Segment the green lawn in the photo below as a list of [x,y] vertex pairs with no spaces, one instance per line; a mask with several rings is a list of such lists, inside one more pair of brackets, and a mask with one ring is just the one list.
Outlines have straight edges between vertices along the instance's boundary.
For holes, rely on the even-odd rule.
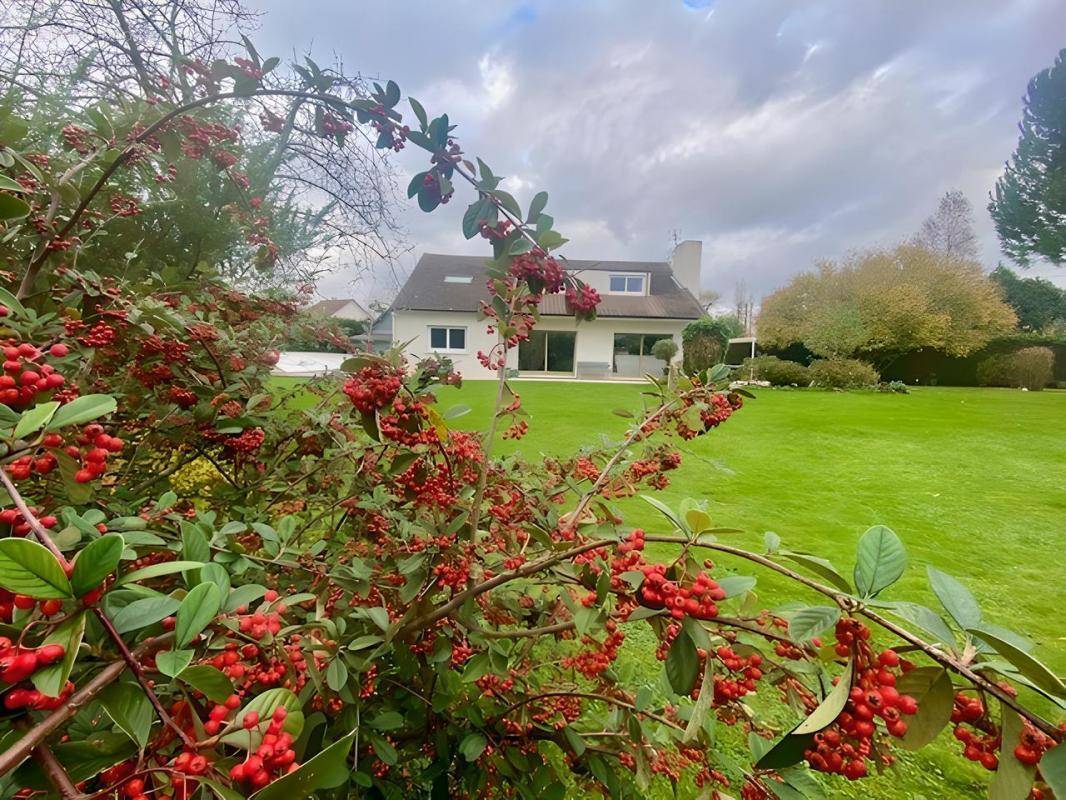
[[[763,390],[722,427],[683,446],[685,461],[661,499],[673,504],[687,496],[706,500],[717,525],[744,529],[736,541],[759,548],[764,530],[776,531],[788,546],[829,556],[845,573],[851,568],[856,538],[871,524],[891,526],[906,543],[912,562],[903,580],[888,592],[888,598],[936,603],[926,588],[924,565],[932,564],[964,581],[980,599],[988,620],[1024,633],[1038,642],[1037,654],[1059,672],[1066,670],[1062,608],[1066,578],[1066,391],[1031,393],[997,389],[917,388],[910,395]],[[529,436],[519,442],[498,442],[499,451],[565,454],[607,435],[617,440],[627,422],[609,411],[640,406],[642,387],[633,385],[519,382],[514,385],[531,415]],[[966,798],[983,796],[987,775],[963,761],[946,733],[941,745],[916,756],[903,753],[897,775],[848,786],[833,782],[829,796],[863,798]],[[483,428],[488,420],[493,387],[489,382],[470,382],[460,389],[441,392],[441,408],[460,403],[473,407],[470,414],[455,421],[458,427]],[[627,523],[653,528],[662,524],[658,513],[639,500],[626,501]],[[771,607],[783,599],[780,584],[744,566],[746,574],[758,574],[763,601]],[[649,649],[635,646],[625,652],[643,663]],[[660,668],[652,658],[646,665],[655,675]]]
[[[1040,643],[1036,653],[1061,673],[1066,667],[1061,607],[1066,568],[1066,392],[1027,393],[998,389],[918,388],[909,395],[765,390],[720,428],[683,446],[686,458],[662,499],[673,504],[687,496],[707,500],[716,524],[748,530],[736,539],[757,548],[765,530],[776,531],[788,546],[828,555],[843,571],[851,568],[856,537],[871,524],[887,524],[904,539],[912,561],[907,574],[888,596],[934,603],[923,576],[929,563],[960,578],[976,593],[989,620],[1027,634]],[[618,438],[627,424],[610,410],[639,407],[641,387],[630,385],[520,382],[514,384],[531,416],[529,436],[519,442],[499,443],[500,451],[563,454],[596,442],[603,433]],[[959,798],[981,796],[984,776],[961,759],[953,749],[903,758],[902,776],[880,778],[850,788],[834,782],[830,796]],[[475,410],[457,421],[462,427],[482,428],[487,422],[493,387],[487,382],[470,382],[460,390],[441,394],[441,406],[462,402]],[[625,503],[629,524],[662,527],[659,514],[637,499]],[[779,598],[780,584],[759,574],[767,603]]]

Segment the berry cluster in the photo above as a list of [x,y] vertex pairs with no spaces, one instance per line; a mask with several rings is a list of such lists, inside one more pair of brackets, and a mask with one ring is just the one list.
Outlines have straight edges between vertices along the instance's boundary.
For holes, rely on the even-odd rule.
[[[298,768],[295,751],[292,749],[293,737],[282,729],[288,712],[284,707],[280,706],[274,710],[261,743],[254,752],[249,754],[245,761],[234,765],[230,771],[230,776],[234,781],[244,784],[254,790],[261,789],[275,779]],[[242,726],[249,731],[258,729],[260,722],[258,713],[253,711],[243,715]]]
[[583,283],[576,286],[567,286],[565,293],[567,307],[574,315],[578,321],[595,319],[597,307],[601,300],[599,293],[589,285]]
[[1001,731],[988,714],[985,704],[978,697],[970,697],[959,691],[955,696],[951,719],[955,726],[953,733],[954,737],[963,744],[963,755],[966,759],[980,764],[989,771],[994,771],[998,768],[1001,743]]
[[730,646],[721,646],[714,652],[720,662],[732,675],[728,676],[714,673],[714,705],[719,706],[740,699],[756,691],[756,683],[764,676],[761,667],[763,660],[759,653],[753,653],[747,657],[737,654]]
[[530,290],[535,295],[552,294],[558,293],[563,287],[565,275],[555,258],[548,256],[540,247],[529,252],[516,256],[512,261],[509,270],[511,275],[526,282]]
[[[852,655],[854,666],[853,682],[844,709],[833,723],[815,736],[815,746],[806,751],[805,757],[813,770],[842,775],[850,780],[862,779],[868,772],[867,760],[884,750],[875,750],[874,737],[877,731],[876,720],[881,719],[890,736],[901,737],[908,731],[902,716],[917,713],[918,705],[914,698],[900,693],[895,687],[897,675],[894,671],[901,666],[901,658],[892,650],[884,650],[875,656],[868,643],[870,632],[866,626],[853,618],[843,618],[837,623],[835,652],[842,657]],[[890,759],[888,755],[881,755],[881,759]]]
[[[45,352],[36,346],[27,342],[17,343],[7,342],[3,348],[4,359],[3,373],[0,377],[0,402],[15,408],[22,408],[35,402],[38,395],[52,391],[64,385],[65,377],[57,371],[53,365],[45,363],[39,363]],[[60,342],[49,347],[47,353],[56,358],[63,358],[69,354],[68,347]]]
[[668,608],[672,617],[679,620],[688,617],[704,620],[714,619],[718,614],[717,601],[725,600],[725,591],[703,570],[698,572],[691,584],[684,586],[665,577],[666,565],[656,564],[642,567],[645,577],[638,594],[640,604],[653,609]]
[[371,364],[361,369],[345,382],[343,390],[360,413],[370,415],[392,403],[402,387],[402,375],[399,371],[381,364]]
[[80,434],[75,439],[78,444],[82,446],[80,450],[74,445],[67,448],[67,453],[73,457],[82,457],[82,466],[75,474],[75,481],[79,483],[86,483],[102,475],[107,470],[107,459],[110,454],[116,454],[121,452],[126,444],[122,439],[108,435],[100,424],[93,423],[86,426]]
[[[25,537],[30,533],[32,527],[17,508],[9,508],[0,511],[0,524],[10,526],[10,536]],[[58,519],[52,515],[42,515],[40,509],[30,506],[28,510],[41,526],[47,529],[51,529],[58,523]],[[0,599],[3,595],[6,590],[0,589]],[[19,474],[15,474],[14,477],[24,477]],[[0,618],[4,614],[0,610]],[[12,468],[12,474],[16,471]]]
[[28,648],[14,643],[6,637],[0,637],[0,680],[12,686],[3,699],[4,707],[9,710],[28,708],[47,710],[53,709],[62,704],[73,691],[73,684],[68,682],[58,697],[50,697],[30,687],[19,687],[15,685],[28,679],[40,669],[56,663],[65,657],[65,648],[60,645],[46,645],[36,648]]

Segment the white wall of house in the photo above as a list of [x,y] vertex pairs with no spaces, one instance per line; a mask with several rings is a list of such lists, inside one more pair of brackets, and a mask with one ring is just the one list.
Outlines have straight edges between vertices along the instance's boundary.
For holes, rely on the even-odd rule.
[[349,320],[365,321],[371,318],[371,314],[359,304],[353,301],[348,302],[330,316],[340,319]]
[[[488,352],[497,342],[496,336],[486,334],[486,320],[471,312],[415,311],[397,311],[393,315],[393,337],[396,342],[406,343],[405,351],[411,359],[417,359],[437,352],[450,358],[464,377],[470,379],[492,379],[495,375],[481,366],[476,357],[478,351]],[[574,363],[614,364],[614,334],[670,334],[678,346],[680,360],[681,330],[690,320],[637,319],[631,318],[602,318],[577,324],[570,318],[545,316],[536,326],[539,331],[576,331]],[[443,349],[435,351],[430,344],[430,327],[465,328],[465,348],[461,351]],[[509,355],[509,367],[518,368],[518,353],[513,349]],[[649,361],[654,366],[661,366],[661,361],[644,358],[642,365],[647,372]],[[630,377],[639,377],[635,362],[630,358]]]

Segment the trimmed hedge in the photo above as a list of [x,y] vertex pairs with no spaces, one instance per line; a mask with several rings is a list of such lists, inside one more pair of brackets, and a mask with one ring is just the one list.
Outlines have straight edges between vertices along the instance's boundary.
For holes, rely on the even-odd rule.
[[744,359],[741,364],[736,377],[744,379],[751,375],[755,380],[766,381],[775,386],[787,386],[794,385],[804,387],[809,385],[811,381],[807,367],[798,363],[767,355]]
[[876,369],[866,362],[855,359],[847,359],[839,358],[816,360],[809,366],[808,371],[814,385],[824,388],[849,389],[875,386],[880,382],[880,377]]

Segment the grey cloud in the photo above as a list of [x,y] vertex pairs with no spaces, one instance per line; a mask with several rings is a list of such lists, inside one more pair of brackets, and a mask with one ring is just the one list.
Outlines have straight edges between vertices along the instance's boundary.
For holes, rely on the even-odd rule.
[[[969,1],[824,0],[799,4],[782,0],[659,0],[420,3],[381,5],[320,0],[309,14],[266,2],[263,36],[276,49],[313,43],[316,50],[339,52],[350,68],[392,76],[433,111],[448,110],[468,151],[483,156],[499,174],[515,176],[520,197],[542,187],[552,194],[550,209],[571,241],[565,252],[574,257],[663,257],[672,230],[706,241],[704,283],[728,294],[739,277],[761,295],[820,258],[835,257],[855,248],[891,243],[912,233],[947,188],[962,188],[976,208],[984,262],[992,267],[1000,255],[984,205],[993,181],[1014,145],[1025,85],[1031,74],[1050,64],[1060,46],[1066,9],[1059,0]],[[479,253],[479,243],[466,243],[457,232],[464,198],[429,216],[412,207],[403,213],[413,249]],[[325,282],[324,291],[340,292],[348,279],[342,271]],[[407,151],[397,161],[405,171],[419,167]]]

